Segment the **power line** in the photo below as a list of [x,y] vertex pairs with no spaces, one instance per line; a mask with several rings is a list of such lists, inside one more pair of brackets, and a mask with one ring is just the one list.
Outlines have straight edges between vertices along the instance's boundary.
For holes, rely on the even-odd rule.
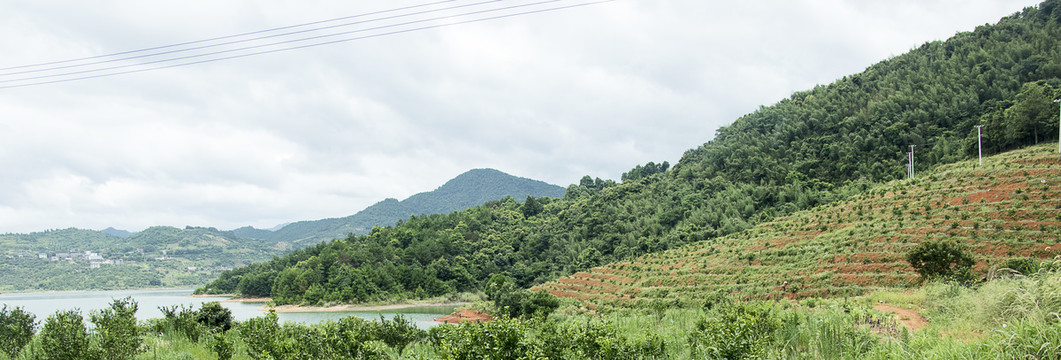
[[207,39],[141,49],[101,55],[58,61],[1,68],[0,71],[32,67],[52,65],[80,61],[123,55],[141,52],[157,50],[201,43],[264,33],[325,23],[385,13],[393,12],[451,2],[460,0],[447,0],[430,3],[410,6],[406,7],[372,12],[318,21],[263,30],[211,38]]
[[[489,0],[487,1],[398,15],[328,26],[245,39],[181,49],[153,53],[141,55],[135,55],[80,64],[57,66],[40,69],[1,73],[0,76],[7,76],[50,71],[109,63],[198,50],[286,36],[361,24],[444,11],[498,2],[504,0]],[[217,37],[209,39],[123,52],[105,55],[33,65],[29,65],[0,69],[0,71],[13,69],[74,62],[112,57],[198,44],[271,32],[314,25],[348,19],[421,7],[442,3],[437,2],[415,6],[356,15],[320,21],[228,36]],[[460,0],[448,0],[444,2],[451,2]],[[24,80],[28,79],[17,79],[11,81]]]
[[[97,69],[76,71],[57,74],[16,79],[0,80],[0,84],[59,77],[66,77],[61,79],[37,81],[26,83],[0,86],[0,89],[16,88],[81,80],[134,73],[213,62],[339,43],[466,24],[562,10],[616,1],[617,0],[601,0],[541,9],[536,9],[459,21],[404,29],[288,47],[172,64],[162,63],[194,59],[210,56],[290,44],[358,33],[411,25],[426,22],[471,16],[560,2],[566,0],[548,0],[538,2],[463,13],[382,26],[366,29],[354,30],[281,41],[265,44],[151,61]],[[18,68],[64,63],[124,54],[168,48],[189,44],[193,44],[266,32],[274,29],[253,32],[165,46],[124,52],[81,59],[22,66]],[[101,74],[67,77],[92,73],[148,65],[158,65],[149,68],[126,70]],[[335,19],[284,27],[275,29],[285,29],[331,21]],[[502,0],[493,0],[474,4],[479,5]],[[449,2],[443,1],[423,5],[419,7]],[[336,19],[348,19],[363,14]],[[386,10],[374,14],[396,11]]]
[[[259,45],[216,51],[193,55],[186,55],[160,60],[85,70],[79,70],[55,74],[35,76],[12,79],[0,80],[0,83],[7,83],[36,80],[85,74],[97,72],[115,70],[162,63],[199,58],[215,55],[230,53],[255,49],[332,37],[409,25],[418,23],[441,20],[456,17],[506,10],[518,7],[523,7],[555,2],[564,0],[548,0],[535,3],[484,10],[473,12],[432,18],[371,28],[307,37],[291,40],[280,41]],[[246,41],[236,41],[231,44],[241,43]],[[92,64],[108,63],[105,61]]]

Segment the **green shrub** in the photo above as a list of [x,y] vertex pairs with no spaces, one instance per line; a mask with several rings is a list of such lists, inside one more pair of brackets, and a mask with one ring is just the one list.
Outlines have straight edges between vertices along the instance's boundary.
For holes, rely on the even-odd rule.
[[247,354],[253,359],[265,359],[278,358],[277,354],[280,353],[277,340],[280,330],[280,326],[278,323],[278,318],[275,312],[271,311],[264,316],[252,318],[242,322],[237,328],[237,331],[244,342],[247,346]]
[[959,280],[967,280],[971,278],[970,269],[975,263],[971,256],[965,252],[965,248],[956,242],[946,241],[927,240],[917,245],[906,254],[905,259],[923,279],[945,278]]
[[0,351],[11,358],[16,357],[24,346],[32,340],[37,323],[34,315],[28,312],[24,311],[22,307],[16,307],[9,310],[6,304],[0,311]]
[[233,320],[231,310],[222,306],[220,302],[212,302],[204,303],[195,315],[196,321],[204,326],[211,331],[228,331],[232,326]]
[[388,359],[386,344],[380,341],[379,335],[389,336],[390,341],[395,341],[395,348],[403,347],[409,343],[400,344],[402,340],[415,341],[422,332],[407,329],[413,325],[407,321],[400,324],[369,322],[352,316],[335,321],[327,321],[309,326],[298,323],[279,324],[275,312],[271,312],[265,316],[250,319],[239,324],[235,328],[238,335],[247,346],[247,355],[253,359]]
[[697,322],[695,329],[689,336],[688,341],[692,352],[695,357],[712,359],[751,359],[762,358],[773,345],[774,333],[780,326],[781,322],[774,314],[768,304],[755,304],[734,303],[723,306],[717,307],[715,316],[709,316]]
[[155,333],[176,333],[184,336],[194,342],[198,342],[199,338],[206,330],[198,321],[198,312],[192,307],[186,307],[183,305],[175,305],[168,307],[164,306],[158,307],[165,317],[152,323]]
[[480,323],[465,322],[458,325],[443,324],[432,329],[432,336],[437,354],[442,359],[511,359],[532,358],[536,349],[528,345],[526,337],[527,331],[525,323],[502,316],[490,322]]
[[110,307],[90,313],[91,322],[95,325],[95,331],[100,353],[104,359],[131,359],[141,352],[140,346],[143,342],[140,333],[135,315],[139,305],[130,297],[122,299],[114,299]]
[[399,314],[389,321],[385,320],[381,314],[378,329],[378,336],[380,340],[397,351],[400,358],[404,350],[409,344],[425,337],[426,333],[415,326],[411,321]]
[[224,333],[218,332],[213,334],[213,338],[210,344],[211,349],[217,354],[219,360],[230,360],[234,354],[233,345],[228,340]]
[[639,359],[658,359],[664,356],[666,347],[664,342],[659,336],[655,335],[628,337],[623,334],[615,324],[608,321],[588,320],[584,323],[578,322],[572,322],[561,324],[549,321],[535,322],[537,332],[533,346],[537,347],[540,355],[550,359],[614,359],[618,360]]
[[82,315],[76,310],[69,310],[65,311],[58,311],[47,318],[39,335],[41,339],[41,350],[45,359],[86,359],[95,358],[90,348],[90,339],[84,324]]
[[1040,267],[1040,262],[1035,259],[1022,257],[1020,258],[1013,258],[1007,259],[1003,266],[1004,268],[1008,268],[1018,272],[1024,275],[1029,275],[1038,272]]
[[532,292],[518,288],[512,279],[504,275],[496,274],[487,282],[484,291],[488,299],[494,302],[495,313],[506,315],[513,318],[528,317],[545,317],[559,307],[559,298],[543,290]]

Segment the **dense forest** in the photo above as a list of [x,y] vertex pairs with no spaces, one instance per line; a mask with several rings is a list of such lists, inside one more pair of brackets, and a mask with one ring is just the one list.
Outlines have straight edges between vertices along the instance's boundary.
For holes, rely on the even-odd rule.
[[907,153],[914,145],[917,167],[921,170],[976,155],[977,125],[983,125],[986,154],[1057,138],[1057,107],[1052,102],[1061,86],[1061,1],[1046,1],[1040,5],[942,41],[931,42],[832,83],[796,93],[772,106],[763,107],[718,130],[715,139],[685,153],[680,162],[639,165],[624,175],[621,183],[587,177],[568,187],[563,199],[528,198],[522,203],[510,198],[446,215],[415,216],[393,226],[299,250],[271,261],[229,271],[198,291],[272,297],[279,304],[345,302],[425,297],[460,291],[480,290],[493,274],[506,274],[520,286],[527,287],[583,269],[741,231],[766,220],[859,194],[878,182],[905,177]]

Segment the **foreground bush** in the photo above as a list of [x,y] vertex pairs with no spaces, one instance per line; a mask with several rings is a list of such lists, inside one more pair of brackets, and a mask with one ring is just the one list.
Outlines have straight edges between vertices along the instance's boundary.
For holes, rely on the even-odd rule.
[[240,337],[247,344],[247,355],[254,359],[366,359],[387,359],[386,345],[378,340],[377,324],[353,316],[341,319],[337,322],[329,321],[310,326],[294,323],[279,324],[275,312],[270,312],[266,316],[250,319],[238,325],[236,329]]
[[90,351],[90,342],[89,335],[84,325],[83,318],[79,311],[74,310],[59,311],[47,318],[39,335],[41,339],[41,349],[45,359],[90,359],[95,358]]
[[122,360],[131,359],[141,351],[140,347],[143,342],[135,315],[138,308],[137,303],[129,297],[123,299],[114,299],[110,307],[90,314],[90,318],[95,327],[98,354],[102,359],[115,360]]
[[12,358],[19,354],[22,348],[32,340],[37,322],[35,315],[25,311],[20,306],[9,310],[8,306],[4,305],[0,310],[0,352]]
[[695,356],[709,359],[735,359],[758,358],[763,357],[774,344],[774,332],[780,327],[781,323],[768,305],[760,304],[728,303],[715,307],[714,316],[709,316],[704,318],[696,324],[696,329],[690,334],[689,342],[692,352]]
[[185,307],[184,305],[164,306],[158,308],[165,316],[161,319],[152,319],[148,321],[148,326],[157,334],[180,334],[197,343],[202,335],[228,331],[233,325],[233,318],[230,310],[225,308],[217,301],[205,303],[197,310],[192,306]]

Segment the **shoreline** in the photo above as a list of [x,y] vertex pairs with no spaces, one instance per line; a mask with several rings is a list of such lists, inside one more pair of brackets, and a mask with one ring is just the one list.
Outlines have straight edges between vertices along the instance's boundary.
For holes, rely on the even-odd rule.
[[135,288],[113,289],[62,290],[49,290],[37,289],[15,290],[4,290],[1,294],[16,294],[39,293],[72,293],[103,292],[128,292],[139,291],[162,290],[181,290],[194,291],[196,288],[176,287],[151,287],[147,288]]
[[241,303],[268,303],[272,302],[272,298],[229,298],[220,302]]
[[195,298],[216,297],[226,297],[230,298],[235,296],[235,294],[193,294],[195,293],[188,295],[188,297]]
[[278,313],[322,312],[365,312],[374,311],[397,310],[419,307],[458,307],[473,304],[470,302],[449,302],[447,303],[411,303],[378,305],[358,305],[354,304],[336,305],[323,307],[319,306],[285,305],[275,306],[263,305],[260,310],[264,312],[272,310]]

